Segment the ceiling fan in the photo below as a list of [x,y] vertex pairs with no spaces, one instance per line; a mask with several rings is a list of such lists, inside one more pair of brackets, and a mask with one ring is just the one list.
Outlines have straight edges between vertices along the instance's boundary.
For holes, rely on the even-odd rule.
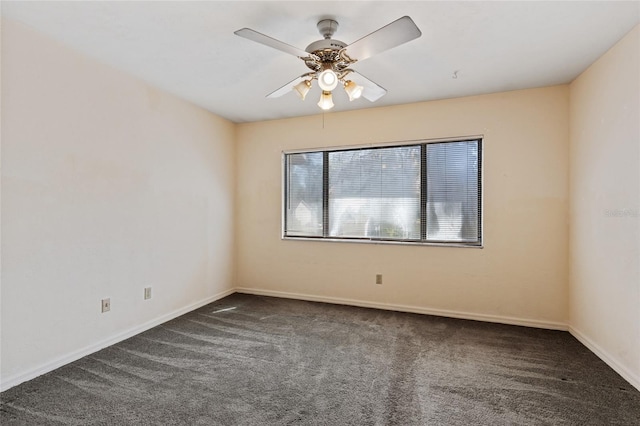
[[239,29],[234,34],[276,49],[295,56],[302,60],[311,71],[300,76],[266,96],[269,98],[280,97],[293,89],[303,101],[312,86],[312,80],[317,80],[322,92],[318,106],[325,111],[333,108],[332,91],[341,83],[351,102],[361,97],[373,102],[386,94],[386,90],[349,67],[374,55],[405,43],[421,36],[421,32],[409,16],[404,16],[373,32],[349,45],[341,41],[331,38],[338,28],[338,22],[332,19],[323,19],[318,22],[317,27],[324,39],[313,42],[303,50],[248,28]]

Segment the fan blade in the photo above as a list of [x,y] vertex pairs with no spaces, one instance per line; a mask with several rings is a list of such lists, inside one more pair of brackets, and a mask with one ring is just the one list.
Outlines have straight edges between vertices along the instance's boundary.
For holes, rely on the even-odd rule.
[[412,19],[407,15],[377,30],[347,46],[345,49],[348,56],[359,61],[363,60],[377,54],[417,38],[422,34]]
[[293,87],[299,83],[307,77],[304,75],[299,77],[298,77],[290,82],[271,93],[266,96],[268,98],[276,98],[282,96],[292,90],[293,90]]
[[248,28],[243,28],[233,33],[239,36],[262,44],[284,52],[295,56],[301,58],[309,56],[309,54],[305,51],[273,38]]
[[374,102],[386,94],[387,90],[375,83],[356,71],[352,71],[349,75],[349,79],[353,81],[364,88],[362,95],[363,97],[371,102]]

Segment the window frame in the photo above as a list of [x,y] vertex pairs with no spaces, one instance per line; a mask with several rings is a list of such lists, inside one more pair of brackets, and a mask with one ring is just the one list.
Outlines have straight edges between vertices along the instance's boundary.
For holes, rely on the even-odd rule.
[[[484,248],[484,135],[473,135],[468,136],[432,139],[423,139],[342,146],[333,146],[284,150],[281,153],[281,226],[280,240],[305,241],[320,241],[346,243],[380,244],[422,246],[456,247],[463,248]],[[294,236],[286,235],[287,210],[286,206],[288,185],[287,180],[287,155],[294,154],[323,152],[323,173],[327,173],[328,165],[326,161],[330,152],[410,146],[452,142],[471,142],[477,140],[479,153],[478,158],[480,162],[478,184],[478,189],[480,193],[478,203],[478,231],[480,236],[478,242],[452,242],[429,240],[409,240],[374,238],[356,237],[306,236]],[[328,197],[323,196],[323,215],[328,215]],[[421,192],[425,190],[424,183],[427,179],[427,174],[421,170]],[[424,213],[421,204],[420,211],[421,220]],[[422,150],[426,154],[426,149]]]

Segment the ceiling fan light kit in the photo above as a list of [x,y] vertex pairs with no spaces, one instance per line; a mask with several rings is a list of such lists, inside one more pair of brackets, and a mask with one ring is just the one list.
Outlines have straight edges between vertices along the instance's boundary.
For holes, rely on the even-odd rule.
[[319,101],[317,105],[323,110],[328,110],[332,108],[333,108],[334,104],[332,98],[332,92],[330,91],[325,91],[323,90]]
[[294,86],[293,87],[293,88],[298,95],[303,101],[312,86],[312,85],[310,80],[304,80]]
[[[338,22],[331,19],[320,20],[317,25],[318,31],[325,38],[309,44],[305,50],[300,49],[248,28],[239,29],[235,34],[295,56],[302,60],[311,71],[299,77],[268,95],[268,99],[278,97],[293,90],[303,101],[311,88],[313,80],[317,80],[322,93],[318,105],[322,110],[330,110],[333,106],[332,91],[341,83],[351,102],[362,97],[373,102],[386,94],[386,90],[349,67],[376,54],[405,43],[421,36],[421,32],[410,17],[405,16],[377,30],[349,45],[341,41],[331,38],[338,28]],[[352,79],[345,79],[348,75]]]
[[331,91],[335,89],[338,83],[338,77],[334,71],[330,67],[321,72],[318,76],[318,84],[323,91]]
[[344,82],[344,89],[348,96],[350,101],[352,101],[361,97],[364,89],[362,86],[358,85],[352,81],[348,80]]

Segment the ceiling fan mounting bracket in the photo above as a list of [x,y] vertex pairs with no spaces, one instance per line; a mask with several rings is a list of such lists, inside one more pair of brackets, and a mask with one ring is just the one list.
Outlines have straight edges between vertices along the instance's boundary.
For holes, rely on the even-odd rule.
[[322,19],[317,24],[317,28],[321,35],[326,39],[330,39],[337,30],[338,26],[338,22],[332,19]]

